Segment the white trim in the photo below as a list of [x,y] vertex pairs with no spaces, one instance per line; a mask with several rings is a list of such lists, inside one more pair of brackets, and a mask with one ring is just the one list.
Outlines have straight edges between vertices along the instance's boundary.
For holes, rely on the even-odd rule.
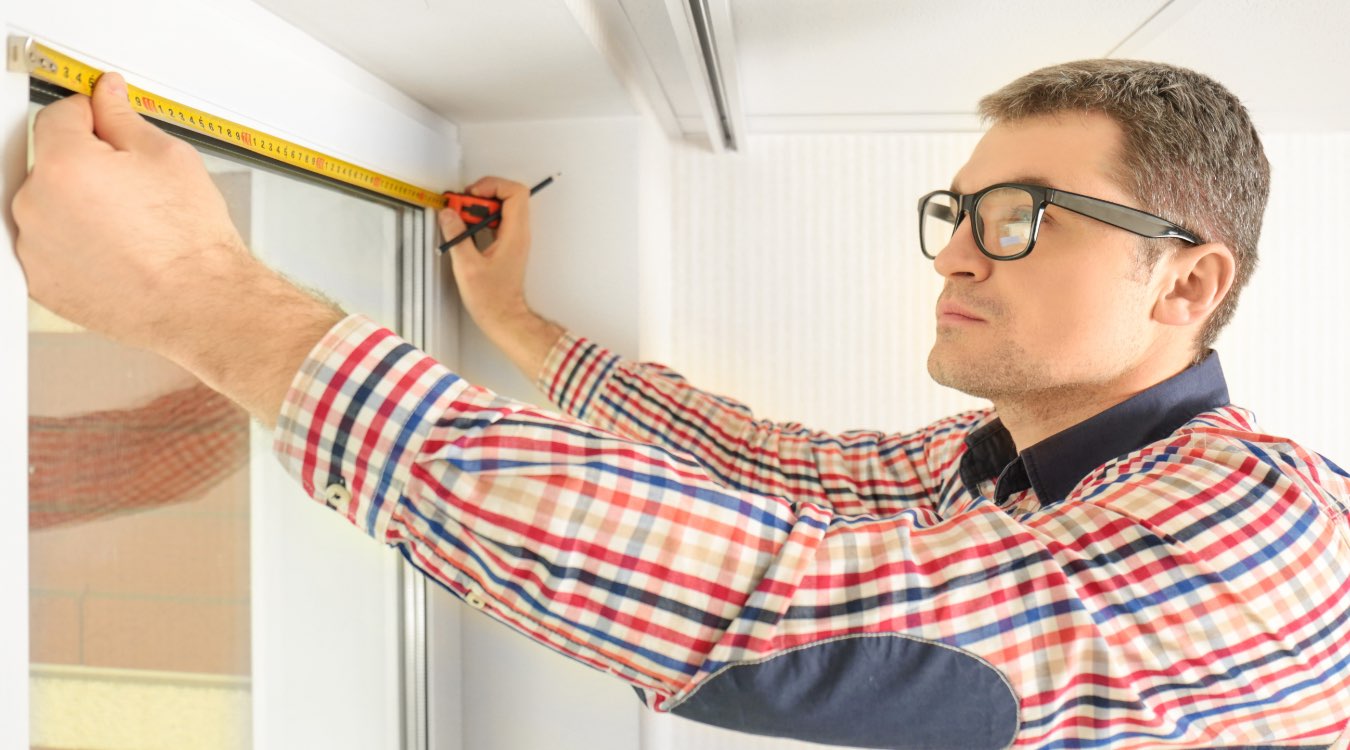
[[236,687],[247,690],[251,682],[250,678],[245,676],[219,675],[172,671],[98,667],[57,664],[33,663],[30,668],[32,677],[126,683],[130,682],[162,685]]
[[29,707],[28,684],[29,657],[27,451],[27,304],[25,278],[13,250],[15,231],[8,207],[26,172],[28,105],[27,76],[5,73],[0,88],[0,116],[3,122],[3,199],[6,230],[0,251],[0,347],[6,352],[4,367],[0,368],[0,486],[7,501],[0,502],[0,611],[5,612],[0,621],[0,696],[0,748],[29,747]]
[[724,104],[736,151],[744,148],[744,140],[748,132],[739,82],[739,68],[733,18],[729,0],[707,0],[709,30],[716,53],[723,92]]
[[[927,113],[810,114],[806,115],[744,115],[748,134],[801,133],[835,133],[942,132],[982,132],[984,129],[977,114],[958,112]],[[699,119],[680,118],[681,131],[687,134],[701,133],[703,124]]]
[[[709,74],[704,63],[701,46],[697,38],[695,23],[687,0],[665,0],[666,9],[670,19],[677,46],[700,113],[702,132],[706,134],[709,147],[715,153],[723,153],[726,149],[714,99],[709,80]],[[682,127],[688,122],[687,118],[681,118]],[[686,127],[684,132],[700,132]]]
[[621,2],[599,2],[595,0],[563,0],[583,31],[602,55],[609,67],[625,88],[639,114],[646,114],[658,123],[668,138],[677,138],[681,136],[678,120],[644,49],[638,34]]
[[[429,750],[429,702],[427,618],[427,578],[414,566],[404,559],[399,569],[402,597],[403,632],[401,641],[403,680],[400,702],[405,719],[402,750]],[[401,265],[403,334],[406,340],[425,351],[428,347],[426,320],[431,310],[428,303],[432,290],[427,271],[436,250],[433,236],[436,219],[434,211],[429,208],[405,211],[402,220]]]

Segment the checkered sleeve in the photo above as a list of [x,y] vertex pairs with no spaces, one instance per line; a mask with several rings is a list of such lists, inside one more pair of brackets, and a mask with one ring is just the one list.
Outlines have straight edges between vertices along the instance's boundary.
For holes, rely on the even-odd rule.
[[535,384],[557,406],[579,419],[633,439],[691,455],[720,482],[731,488],[814,502],[843,515],[884,514],[917,507],[935,507],[940,486],[937,480],[961,451],[954,423],[939,423],[908,435],[859,430],[836,434],[808,429],[799,423],[758,420],[745,404],[693,388],[680,374],[662,364],[629,362],[595,343],[568,333],[555,342]]
[[705,669],[711,653],[729,638],[743,651],[746,634],[733,632],[737,621],[753,626],[761,611],[781,613],[804,569],[811,565],[831,515],[821,507],[724,488],[694,461],[470,385],[390,332],[357,315],[337,324],[314,349],[289,389],[275,430],[274,452],[312,498],[324,502],[374,538],[401,547],[414,564],[469,603],[561,653],[622,678],[647,693],[651,705],[687,689]]
[[850,741],[850,731],[885,737],[980,735],[981,743],[939,742],[931,746],[1148,748],[1254,746],[1289,737],[1329,743],[1350,715],[1350,668],[1342,648],[1350,636],[1343,473],[1333,476],[1337,512],[1312,490],[1330,471],[1314,457],[1270,450],[1269,461],[1251,454],[1259,436],[1194,433],[1103,468],[1063,503],[1044,511],[1013,515],[984,498],[969,497],[941,516],[920,506],[869,516],[845,516],[818,502],[727,486],[692,458],[472,386],[387,330],[356,316],[335,326],[310,355],[289,390],[275,432],[275,453],[307,491],[379,541],[398,546],[419,569],[483,612],[562,654],[627,681],[654,708],[750,731],[861,746],[890,746],[879,740]]

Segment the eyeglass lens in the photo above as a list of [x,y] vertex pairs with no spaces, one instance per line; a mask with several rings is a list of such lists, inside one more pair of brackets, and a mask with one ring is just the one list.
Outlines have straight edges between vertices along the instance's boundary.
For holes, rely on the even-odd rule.
[[[987,254],[995,256],[1013,256],[1022,253],[1031,241],[1036,207],[1033,196],[1021,188],[1001,187],[981,195],[976,205],[974,227],[981,247]],[[926,255],[933,258],[947,245],[955,231],[960,210],[958,201],[949,195],[939,193],[929,197],[922,210],[921,242]]]

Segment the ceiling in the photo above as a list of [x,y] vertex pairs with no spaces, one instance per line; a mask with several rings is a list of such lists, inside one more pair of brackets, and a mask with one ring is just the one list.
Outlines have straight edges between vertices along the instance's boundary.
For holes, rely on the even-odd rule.
[[[1218,79],[1246,102],[1260,128],[1269,131],[1350,131],[1350,48],[1343,35],[1350,26],[1350,4],[1339,0],[991,0],[702,0],[711,10],[710,25],[734,126],[742,132],[977,129],[974,105],[981,95],[1036,67],[1072,59],[1107,56],[1155,59],[1194,68]],[[671,134],[703,139],[718,123],[687,0],[256,0],[266,7],[454,122],[615,116],[635,113],[634,98],[640,96]]]

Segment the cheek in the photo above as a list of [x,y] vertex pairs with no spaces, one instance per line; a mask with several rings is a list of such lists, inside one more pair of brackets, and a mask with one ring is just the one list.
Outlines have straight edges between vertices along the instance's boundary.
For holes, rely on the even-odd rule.
[[1092,337],[1093,331],[1098,330],[1101,322],[1095,314],[1095,309],[1083,307],[1083,300],[1072,294],[1049,293],[1036,300],[1026,300],[1014,324],[1016,334],[1026,350],[1043,353],[1054,359],[1063,359],[1063,354],[1081,348],[1083,341]]
[[1123,344],[1136,327],[1131,324],[1142,301],[1137,289],[1105,273],[1087,272],[1078,268],[1072,274],[1047,268],[1035,294],[1024,293],[1013,303],[1010,335],[1025,350],[1045,359],[1047,363],[1081,363],[1100,359],[1103,353]]

